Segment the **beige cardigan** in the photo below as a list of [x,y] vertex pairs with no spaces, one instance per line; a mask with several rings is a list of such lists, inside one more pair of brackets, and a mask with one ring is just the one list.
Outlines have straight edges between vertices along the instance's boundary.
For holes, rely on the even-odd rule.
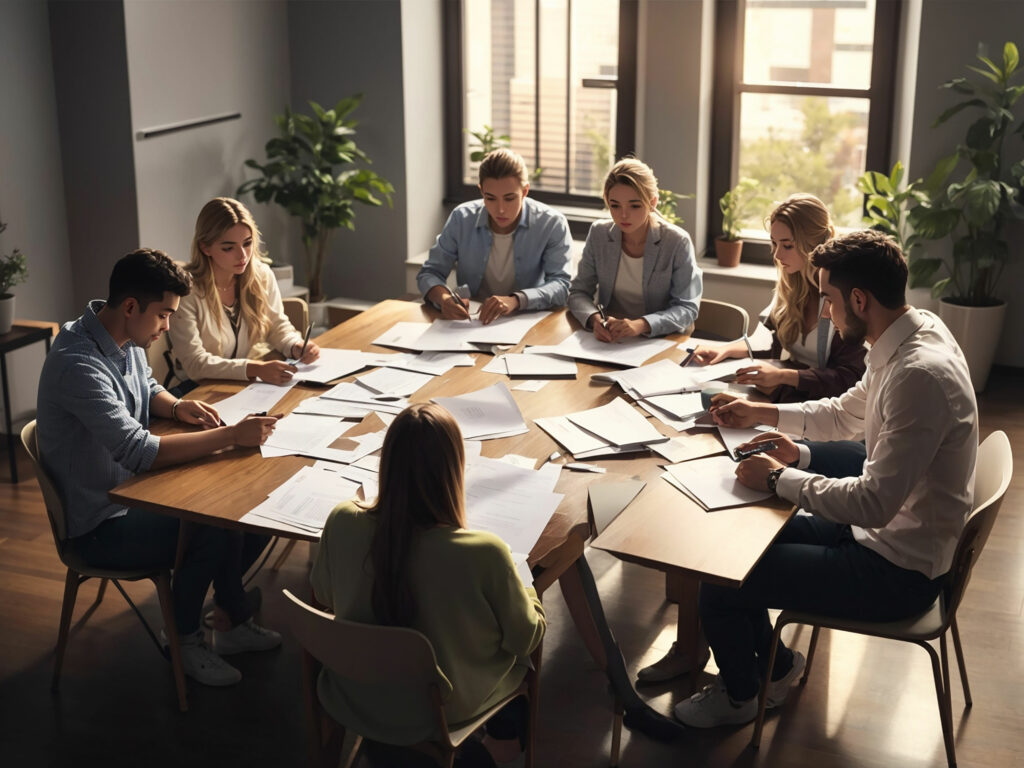
[[[245,380],[248,359],[255,344],[251,341],[244,316],[240,320],[236,358],[228,358],[235,346],[235,337],[227,318],[222,316],[219,322],[212,316],[204,295],[198,290],[193,290],[189,295],[182,297],[178,310],[172,317],[168,334],[174,360],[174,373],[179,380],[228,379]],[[275,349],[288,357],[294,344],[302,344],[303,337],[291,324],[284,313],[282,300],[277,282],[268,266],[257,259],[253,267],[259,279],[267,286],[269,327],[266,338],[260,344]],[[257,350],[256,356],[260,356],[266,350]]]

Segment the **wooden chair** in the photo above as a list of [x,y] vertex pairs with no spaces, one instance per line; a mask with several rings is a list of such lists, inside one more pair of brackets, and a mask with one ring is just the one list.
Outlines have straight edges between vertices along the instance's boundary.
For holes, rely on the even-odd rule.
[[309,321],[309,310],[307,302],[301,298],[295,297],[282,298],[284,312],[292,326],[301,334],[304,334]]
[[30,457],[41,489],[55,544],[60,559],[67,569],[53,676],[51,686],[55,693],[58,689],[62,665],[78,590],[82,583],[91,578],[101,579],[96,598],[82,619],[88,618],[102,601],[108,580],[113,583],[140,620],[159,651],[166,658],[167,654],[147,621],[121,585],[121,581],[151,580],[156,587],[169,644],[169,656],[174,677],[180,710],[184,713],[188,709],[184,674],[174,616],[171,588],[171,574],[169,569],[119,570],[93,567],[82,562],[72,547],[68,545],[67,528],[64,507],[56,488],[41,463],[36,430],[36,423],[34,419],[26,425],[21,433],[22,442]]
[[[317,677],[320,664],[342,678],[355,682],[404,687],[406,700],[416,702],[434,720],[439,738],[412,746],[416,750],[429,755],[441,765],[451,768],[457,748],[475,731],[513,699],[523,695],[528,698],[529,714],[526,766],[532,766],[534,741],[538,672],[532,669],[517,690],[472,720],[453,729],[448,725],[441,690],[448,685],[438,667],[430,640],[414,629],[364,624],[340,619],[307,604],[285,589],[285,621],[303,649],[304,684],[307,714],[312,726],[310,757],[311,765],[334,768],[339,764],[346,728],[323,710],[317,695]],[[358,760],[362,735],[356,734],[355,745],[345,766],[349,768]],[[534,655],[536,663],[540,656],[539,649]]]
[[698,337],[728,341],[735,340],[747,333],[749,326],[749,316],[745,309],[737,305],[725,302],[702,298],[700,304],[698,315],[695,321],[693,334]]
[[[973,705],[955,616],[975,564],[989,536],[1012,476],[1013,467],[1010,443],[1004,431],[995,431],[980,445],[977,458],[974,507],[960,536],[945,588],[931,607],[921,615],[895,622],[868,622],[822,616],[796,611],[783,611],[776,622],[771,653],[767,669],[773,668],[778,642],[782,628],[788,624],[804,624],[813,626],[805,670],[800,681],[804,685],[809,674],[819,633],[821,627],[913,643],[923,647],[930,655],[948,765],[953,768],[956,764],[951,705],[951,686],[946,639],[947,631],[952,636],[966,707]],[[751,744],[755,748],[759,747],[766,705],[767,684],[762,682],[758,716]],[[939,639],[938,655],[929,641]]]

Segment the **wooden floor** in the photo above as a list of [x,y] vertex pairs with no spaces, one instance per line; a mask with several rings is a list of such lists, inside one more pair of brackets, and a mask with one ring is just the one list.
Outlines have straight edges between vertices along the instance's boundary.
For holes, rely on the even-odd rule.
[[[224,690],[189,684],[190,713],[177,712],[171,674],[118,594],[111,589],[101,606],[71,636],[59,695],[49,691],[64,573],[55,554],[39,491],[26,458],[21,456],[22,483],[6,484],[6,454],[0,453],[0,686],[0,766],[303,766],[305,730],[300,695],[298,650],[289,637],[279,651],[233,658],[245,677],[240,685]],[[945,761],[927,654],[914,647],[823,632],[814,671],[805,689],[795,688],[785,706],[769,718],[760,752],[748,748],[751,726],[695,733],[669,745],[624,732],[622,766],[944,766]],[[975,704],[965,711],[959,684],[954,685],[954,721],[960,766],[1024,766],[1024,404],[1024,372],[998,371],[980,401],[983,437],[996,428],[1007,430],[1015,450],[1016,477],[960,610],[960,623]],[[577,640],[556,587],[545,598],[550,627],[545,643],[538,749],[540,766],[607,766],[612,714],[606,682]],[[674,633],[674,608],[663,601],[663,579],[658,575],[593,550],[587,552],[609,617],[632,671],[668,648]],[[266,597],[263,619],[270,626],[279,626],[280,588],[304,589],[306,579],[305,546],[298,546],[282,572],[257,576]],[[664,714],[687,690],[672,684],[641,691]],[[151,587],[128,585],[148,616],[159,614]],[[78,619],[96,592],[87,584],[79,595]],[[792,642],[805,649],[806,634]]]

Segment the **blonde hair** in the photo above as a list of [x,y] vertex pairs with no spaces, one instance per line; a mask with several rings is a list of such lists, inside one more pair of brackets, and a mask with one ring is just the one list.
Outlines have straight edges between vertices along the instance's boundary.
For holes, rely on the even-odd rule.
[[[804,261],[798,273],[786,274],[780,264],[771,318],[775,326],[777,336],[783,348],[790,349],[803,334],[804,314],[808,301],[817,301],[819,294],[816,278],[816,269],[811,262],[810,255],[815,247],[835,237],[835,231],[828,209],[822,201],[813,195],[798,193],[791,196],[777,206],[768,217],[767,228],[779,221],[790,229],[795,247]],[[772,248],[773,258],[778,247],[776,243]]]
[[528,183],[528,176],[524,159],[518,154],[507,148],[498,148],[486,155],[479,167],[479,185],[488,179],[501,179],[509,177],[517,177],[524,188]]
[[464,475],[464,447],[460,429],[451,414],[441,406],[433,403],[422,403],[409,406],[397,416],[387,431],[382,449],[379,479],[379,495],[375,502],[363,504],[378,520],[368,556],[373,574],[372,605],[378,623],[394,626],[412,626],[417,610],[408,573],[410,556],[416,537],[421,531],[441,525],[459,529],[465,526]]
[[206,302],[212,316],[222,325],[226,322],[225,312],[214,281],[211,259],[202,249],[211,247],[229,228],[242,224],[249,228],[252,239],[252,256],[242,274],[238,276],[238,299],[240,303],[241,315],[247,325],[250,342],[255,343],[263,340],[269,328],[268,313],[269,286],[265,284],[264,279],[254,268],[254,261],[264,257],[260,233],[250,212],[242,203],[231,198],[219,197],[211,200],[203,206],[197,218],[191,248],[191,259],[186,269],[191,275],[200,295]]
[[607,208],[609,204],[609,193],[614,186],[622,184],[631,188],[639,195],[650,215],[661,217],[652,201],[657,199],[659,190],[658,181],[650,167],[638,159],[627,157],[617,162],[611,169],[605,179],[602,197]]

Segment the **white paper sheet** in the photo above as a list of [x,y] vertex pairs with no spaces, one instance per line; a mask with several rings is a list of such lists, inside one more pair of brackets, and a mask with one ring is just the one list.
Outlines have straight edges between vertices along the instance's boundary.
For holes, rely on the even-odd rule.
[[576,426],[567,418],[563,416],[536,418],[534,422],[572,455],[577,457],[582,453],[598,449],[606,449],[612,447],[609,442]]
[[323,448],[329,445],[352,426],[335,417],[293,413],[278,420],[273,432],[261,448],[261,452],[264,457],[297,454],[309,449]]
[[723,360],[719,363],[703,366],[699,366],[692,364],[685,369],[698,385],[714,380],[727,378],[734,375],[739,368],[749,367],[753,361],[749,358]]
[[425,351],[463,350],[465,344],[489,344],[514,345],[520,343],[531,328],[552,313],[549,312],[521,312],[500,317],[486,325],[474,319],[464,320],[435,320],[416,342],[417,347]]
[[645,399],[652,405],[666,412],[676,419],[684,421],[691,419],[703,414],[705,410],[703,406],[701,396],[699,392],[652,396]]
[[429,328],[430,324],[418,322],[397,322],[374,340],[372,343],[379,346],[394,347],[402,349],[408,349],[419,350],[415,345],[420,336]]
[[254,382],[235,394],[218,402],[213,404],[223,422],[228,425],[236,424],[248,415],[261,412],[270,413],[277,404],[297,382],[293,379],[289,383],[282,385],[274,385],[263,382]]
[[303,467],[287,481],[272,492],[266,500],[240,519],[244,521],[251,516],[267,519],[313,533],[321,531],[328,516],[337,504],[353,497],[358,489],[358,484],[335,474],[312,467]]
[[503,356],[510,377],[548,377],[575,378],[577,374],[577,365],[574,360],[554,356],[537,354],[528,355],[522,354],[508,354]]
[[526,349],[526,354],[548,354],[582,360],[601,362],[617,365],[633,367],[641,365],[655,355],[673,346],[673,342],[663,339],[655,339],[640,337],[632,337],[612,343],[599,342],[591,333],[581,330],[571,335],[556,346],[534,346]]
[[388,367],[382,367],[357,378],[357,382],[379,394],[408,397],[434,379],[434,375],[419,372]]
[[750,441],[758,437],[762,434],[761,430],[755,428],[743,429],[730,428],[722,426],[718,426],[718,432],[730,456],[735,460],[735,449],[737,446]]
[[455,397],[434,398],[433,402],[440,404],[451,413],[459,425],[464,438],[481,440],[514,435],[528,431],[520,411],[505,382],[498,382],[490,387]]
[[618,446],[647,445],[656,442],[665,442],[668,438],[657,431],[652,424],[623,399],[617,397],[606,405],[567,415],[568,419],[581,428],[598,436],[610,444]]
[[404,353],[391,355],[383,364],[389,367],[431,374],[436,376],[446,373],[454,367],[473,367],[476,361],[474,356],[466,353],[456,352],[424,352],[419,354],[413,353]]
[[326,416],[332,416],[343,419],[353,419],[360,420],[372,410],[368,407],[361,407],[351,403],[317,397],[312,397],[302,401],[291,413],[296,414],[314,414]]
[[[709,450],[705,447],[694,449],[694,442],[684,435],[670,439],[666,443],[653,444],[651,449],[673,464],[721,452],[721,448]],[[702,447],[707,445],[703,442],[699,442]]]
[[325,384],[329,381],[347,376],[375,363],[366,354],[359,350],[327,348],[322,348],[319,360],[309,364],[297,363],[298,372],[294,378],[304,381]]
[[353,382],[341,382],[322,394],[321,398],[355,404],[376,411],[398,414],[409,405],[408,399],[393,395],[376,395],[368,389]]
[[649,400],[638,400],[637,405],[645,411],[663,423],[675,430],[681,432],[691,428],[696,424],[695,418],[685,419],[678,419],[666,411],[653,405]]
[[636,399],[695,390],[700,387],[690,372],[690,368],[683,368],[673,361],[664,359],[653,363],[628,370],[594,374],[591,378],[601,381],[611,381],[617,383],[627,394]]
[[515,384],[511,389],[515,391],[524,391],[535,392],[539,391],[548,384],[552,380],[546,379],[540,380],[526,380]]
[[770,498],[773,494],[748,488],[739,483],[735,476],[736,464],[727,456],[714,456],[666,466],[666,470],[677,480],[707,509],[711,510],[744,504],[750,504]]

